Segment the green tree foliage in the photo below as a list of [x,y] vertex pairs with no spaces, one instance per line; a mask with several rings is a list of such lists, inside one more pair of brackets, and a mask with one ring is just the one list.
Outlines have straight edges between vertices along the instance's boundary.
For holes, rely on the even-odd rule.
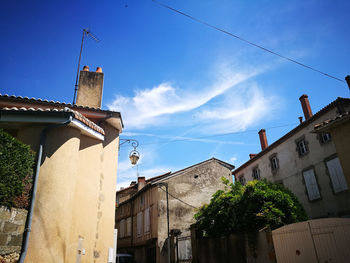
[[29,147],[7,133],[0,129],[0,205],[11,207],[26,208],[28,205],[28,198],[31,185],[32,176],[33,172],[32,168],[34,163],[34,153]]
[[269,182],[265,180],[248,182],[244,187],[238,182],[230,185],[228,180],[223,178],[225,186],[225,190],[219,190],[213,196],[209,204],[202,206],[195,215],[196,223],[196,227],[200,234],[212,237],[226,235],[233,233],[241,233],[252,234],[265,227],[269,227],[273,230],[284,225],[307,220],[307,216],[305,211],[293,193],[287,189],[280,185]]

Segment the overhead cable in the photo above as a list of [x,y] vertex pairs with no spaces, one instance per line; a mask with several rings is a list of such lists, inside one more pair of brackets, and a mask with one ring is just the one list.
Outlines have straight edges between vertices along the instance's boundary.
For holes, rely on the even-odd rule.
[[271,50],[260,45],[254,43],[239,36],[222,29],[190,15],[176,9],[167,5],[162,3],[155,0],[151,0],[155,3],[163,7],[175,12],[188,18],[192,20],[207,26],[221,32],[237,39],[262,50],[289,61],[306,68],[314,71],[341,82],[345,84],[345,81],[337,77],[336,77],[312,67],[297,61],[297,60],[288,57],[275,52]]
[[[185,204],[193,208],[197,209],[198,208],[188,203],[173,195],[168,191],[168,194],[172,197]],[[164,188],[159,187],[162,191],[166,192],[166,190],[162,189]]]

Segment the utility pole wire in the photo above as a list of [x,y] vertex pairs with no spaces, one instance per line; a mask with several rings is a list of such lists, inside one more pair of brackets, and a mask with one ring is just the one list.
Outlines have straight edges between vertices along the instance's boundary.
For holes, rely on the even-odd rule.
[[293,59],[275,52],[264,47],[254,43],[239,36],[222,29],[194,17],[176,9],[162,3],[155,0],[151,0],[155,3],[163,7],[173,11],[186,17],[192,20],[207,26],[223,33],[247,43],[258,48],[270,53],[274,55],[289,61],[301,66],[309,69],[334,79],[343,83],[345,83],[345,81],[341,79],[321,71],[310,66],[304,64]]
[[[198,208],[182,200],[175,196],[170,193],[169,192],[168,190],[168,195],[169,195],[174,198],[183,203],[193,208],[197,209]],[[166,190],[162,189],[164,188],[159,187],[162,191],[166,192]]]

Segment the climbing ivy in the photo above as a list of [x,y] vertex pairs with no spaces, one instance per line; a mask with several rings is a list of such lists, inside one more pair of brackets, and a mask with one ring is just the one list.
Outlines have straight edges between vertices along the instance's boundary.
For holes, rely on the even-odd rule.
[[268,227],[273,230],[284,225],[307,220],[306,212],[293,193],[287,189],[280,185],[263,180],[249,182],[244,187],[238,181],[231,185],[228,180],[223,178],[225,189],[217,191],[212,197],[210,203],[200,207],[195,215],[197,232],[201,235],[211,237],[227,235],[233,233],[245,233],[249,236],[253,235],[263,228]]
[[33,176],[34,153],[29,146],[24,144],[9,134],[0,129],[0,205],[11,207],[26,208],[28,205],[29,194],[31,186],[32,174]]

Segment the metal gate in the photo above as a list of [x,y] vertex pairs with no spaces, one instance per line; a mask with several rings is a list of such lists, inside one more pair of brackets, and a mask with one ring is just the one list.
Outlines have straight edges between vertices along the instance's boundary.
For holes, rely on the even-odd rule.
[[187,236],[183,237],[176,237],[176,262],[179,263],[191,262],[192,258],[192,257],[191,236]]
[[346,218],[328,218],[324,219],[317,219],[288,225],[272,231],[273,242],[274,244],[277,262],[294,262],[349,262],[350,254],[349,243],[350,245],[350,219]]

